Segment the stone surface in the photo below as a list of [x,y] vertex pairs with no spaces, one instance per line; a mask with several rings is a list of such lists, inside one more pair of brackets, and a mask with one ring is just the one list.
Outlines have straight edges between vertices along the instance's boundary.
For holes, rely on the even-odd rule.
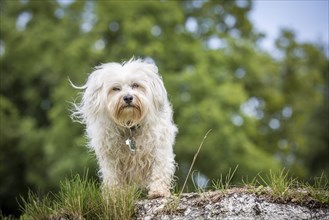
[[230,220],[237,219],[287,219],[291,220],[298,219],[325,219],[329,220],[329,207],[316,207],[298,205],[291,202],[284,204],[276,203],[260,195],[257,195],[243,191],[235,190],[230,190],[225,192],[217,191],[202,193],[195,193],[183,194],[180,199],[178,197],[174,197],[166,199],[164,198],[149,200],[142,200],[136,203],[136,218],[140,220],[149,220],[153,219],[166,220],[179,220],[212,219],[226,219]]

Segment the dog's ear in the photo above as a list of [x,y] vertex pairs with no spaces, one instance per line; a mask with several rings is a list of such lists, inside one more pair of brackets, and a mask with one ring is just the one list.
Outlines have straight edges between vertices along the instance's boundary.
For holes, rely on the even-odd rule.
[[86,91],[85,89],[85,94],[84,96],[89,105],[94,109],[91,110],[95,112],[94,113],[98,112],[101,107],[103,98],[102,95],[103,84],[104,82],[102,79],[103,72],[100,70],[96,70],[88,77],[87,86]]
[[167,103],[167,93],[164,86],[162,79],[159,73],[158,74],[158,69],[156,65],[154,64],[146,64],[146,66],[150,74],[149,75],[151,79],[150,82],[151,91],[154,105],[156,110],[158,111],[162,111],[164,105],[166,101]]
[[104,95],[102,91],[104,82],[102,79],[104,74],[101,68],[98,68],[93,72],[89,75],[88,79],[85,85],[78,88],[86,90],[83,93],[82,99],[79,105],[76,105],[76,110],[78,110],[74,113],[77,117],[83,123],[88,123],[89,120],[94,120],[90,117],[96,117],[98,113],[102,110],[104,103],[103,105],[104,99]]

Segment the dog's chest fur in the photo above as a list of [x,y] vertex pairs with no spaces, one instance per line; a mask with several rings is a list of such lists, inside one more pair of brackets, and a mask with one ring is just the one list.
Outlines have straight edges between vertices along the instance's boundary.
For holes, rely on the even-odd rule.
[[[108,151],[109,155],[112,159],[118,173],[119,178],[121,183],[125,184],[130,183],[134,183],[142,185],[147,182],[152,170],[152,165],[154,162],[154,149],[156,145],[156,137],[152,136],[150,132],[144,127],[137,127],[139,128],[122,130],[116,135],[111,137],[115,139],[114,141],[112,138],[111,142],[112,146],[107,146],[109,147]],[[135,151],[132,151],[126,142],[128,138],[134,141],[135,147]]]

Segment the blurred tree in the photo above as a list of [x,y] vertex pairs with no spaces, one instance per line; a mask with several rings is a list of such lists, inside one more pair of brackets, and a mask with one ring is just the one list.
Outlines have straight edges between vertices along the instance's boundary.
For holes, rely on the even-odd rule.
[[282,105],[271,111],[272,115],[269,117],[280,119],[280,127],[277,132],[279,134],[276,140],[278,148],[285,152],[285,155],[278,155],[285,166],[291,167],[299,175],[305,177],[320,175],[321,172],[329,173],[329,161],[323,158],[329,158],[329,152],[328,131],[329,127],[328,118],[328,102],[329,86],[328,79],[329,63],[327,58],[319,46],[306,43],[298,43],[295,39],[294,32],[287,30],[282,30],[281,34],[276,42],[277,47],[282,54],[282,59],[280,63],[279,80],[278,80],[282,95],[283,94]]
[[26,171],[24,157],[21,151],[16,147],[12,147],[18,145],[20,138],[20,131],[18,130],[20,121],[18,110],[16,108],[9,100],[2,96],[0,96],[0,149],[2,153],[0,155],[0,173],[1,177],[0,188],[0,205],[1,209],[9,213],[13,213],[17,212],[16,208],[17,206],[15,198],[18,194],[25,195],[27,182],[24,175]]
[[0,208],[5,213],[18,213],[15,201],[19,194],[24,196],[28,188],[45,192],[58,189],[58,181],[75,173],[82,173],[88,166],[90,175],[96,175],[96,161],[85,146],[86,142],[83,136],[83,126],[72,122],[69,116],[71,104],[78,92],[69,86],[68,78],[78,85],[83,84],[94,66],[110,61],[120,62],[136,56],[154,60],[158,66],[162,75],[175,111],[174,115],[179,131],[175,147],[179,169],[177,173],[180,183],[184,180],[191,161],[203,136],[209,129],[213,130],[206,141],[195,166],[204,181],[215,178],[240,164],[234,182],[241,181],[241,176],[253,177],[260,171],[276,170],[286,166],[296,175],[306,178],[328,170],[328,59],[316,44],[299,44],[291,31],[283,30],[277,41],[279,59],[259,49],[258,43],[264,36],[254,30],[248,15],[252,7],[252,1],[133,1],[129,2],[111,1],[17,1],[1,0],[0,5],[1,18],[0,29],[0,55],[1,69],[0,92],[0,133],[0,174],[3,178],[0,183]]

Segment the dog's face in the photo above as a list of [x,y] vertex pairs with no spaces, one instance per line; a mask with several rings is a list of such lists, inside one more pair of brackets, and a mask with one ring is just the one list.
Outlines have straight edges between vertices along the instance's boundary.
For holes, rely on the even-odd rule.
[[91,115],[102,114],[106,114],[118,125],[124,127],[131,127],[137,125],[147,117],[156,115],[158,112],[163,110],[163,104],[167,99],[167,95],[157,68],[154,64],[145,63],[139,60],[133,60],[124,64],[112,63],[105,64],[97,68],[89,77],[86,86],[86,90],[83,97],[83,102],[84,108],[88,111],[92,111]]
[[149,103],[148,86],[145,80],[142,72],[136,72],[134,73],[129,71],[127,72],[124,71],[113,76],[117,79],[113,81],[109,81],[107,86],[108,90],[107,99],[108,97],[108,103],[107,107],[109,115],[118,125],[125,127],[131,127],[138,124],[141,120],[142,121],[148,111],[148,106],[152,103]]

